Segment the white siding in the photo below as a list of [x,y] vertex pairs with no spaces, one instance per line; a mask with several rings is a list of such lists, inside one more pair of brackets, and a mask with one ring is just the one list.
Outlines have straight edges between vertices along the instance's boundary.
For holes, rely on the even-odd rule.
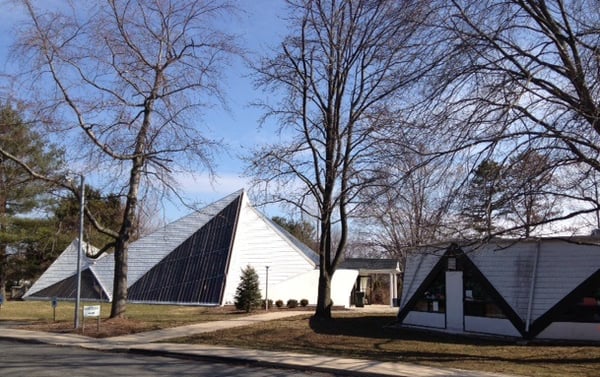
[[600,247],[592,245],[578,245],[558,240],[547,240],[542,242],[542,251],[540,255],[535,285],[532,317],[533,321],[538,318],[551,308],[600,268]]
[[[315,305],[317,300],[319,271],[314,269],[298,275],[274,285],[269,284],[269,299],[274,301],[281,300],[285,303],[290,299],[295,299],[299,301],[302,299],[307,299],[310,305]],[[331,284],[331,298],[335,306],[350,307],[350,295],[358,274],[358,270],[349,270],[339,269],[334,273]]]
[[[297,247],[278,231],[255,210],[251,206],[244,196],[236,230],[234,242],[223,300],[223,304],[233,303],[235,292],[239,283],[242,269],[249,265],[255,269],[259,276],[262,296],[265,297],[266,266],[269,266],[269,287],[273,287],[291,278],[315,269],[315,264]],[[306,297],[296,297],[295,292],[289,292],[289,297],[285,301],[290,298],[301,299]]]
[[470,251],[465,250],[468,256],[494,287],[504,298],[522,320],[526,320],[528,307],[531,282],[533,275],[536,247],[536,243],[514,243],[507,245],[498,245],[491,243]]
[[435,328],[445,329],[445,313],[436,313],[424,312],[410,311],[402,322],[403,325],[415,326]]
[[596,323],[584,323],[562,322],[555,322],[551,324],[536,337],[539,339],[548,339],[571,340],[577,340],[600,341],[600,324]]
[[464,320],[465,332],[473,332],[497,335],[500,335],[516,337],[522,337],[519,332],[508,319],[498,318],[489,318],[483,317],[465,316]]
[[400,308],[403,309],[409,299],[410,300],[432,269],[440,259],[445,250],[435,252],[431,251],[430,252],[409,254],[406,261],[402,293],[402,298]]

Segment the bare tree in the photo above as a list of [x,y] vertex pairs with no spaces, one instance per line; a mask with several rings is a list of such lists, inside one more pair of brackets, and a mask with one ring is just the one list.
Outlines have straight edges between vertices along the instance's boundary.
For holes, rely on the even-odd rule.
[[23,83],[23,96],[34,98],[43,117],[52,128],[54,137],[63,141],[72,164],[92,173],[99,179],[105,179],[122,192],[124,209],[119,230],[115,232],[103,227],[88,213],[88,218],[102,231],[113,238],[115,265],[111,317],[123,317],[126,311],[127,289],[127,250],[137,222],[140,198],[154,190],[174,190],[171,173],[189,168],[213,170],[212,153],[219,143],[206,137],[200,130],[196,119],[201,109],[222,98],[219,84],[220,72],[227,60],[237,49],[231,36],[218,31],[216,26],[221,16],[228,15],[233,9],[226,1],[181,0],[177,1],[108,0],[94,5],[90,3],[65,6],[50,12],[43,12],[35,8],[32,1],[23,1],[29,17],[18,44],[24,63],[29,63],[28,84]]
[[380,255],[397,258],[403,262],[407,251],[418,246],[430,245],[454,235],[455,230],[450,220],[457,191],[460,185],[459,173],[450,161],[446,164],[429,164],[427,158],[428,152],[422,146],[413,148],[421,152],[417,153],[407,150],[397,153],[389,160],[387,165],[383,165],[381,175],[385,177],[380,186],[361,192],[361,213],[358,221],[361,226],[362,243]]
[[315,318],[326,319],[331,317],[331,278],[343,254],[348,236],[349,219],[356,204],[355,198],[362,189],[374,183],[372,161],[379,140],[376,136],[381,128],[389,125],[382,114],[403,100],[402,93],[421,76],[423,50],[427,49],[427,40],[418,32],[430,9],[421,1],[388,1],[288,0],[290,34],[281,45],[279,53],[261,62],[258,68],[259,84],[267,90],[282,95],[278,103],[264,103],[267,117],[276,117],[280,123],[280,142],[265,146],[255,152],[250,171],[263,186],[266,200],[291,203],[318,220],[320,271]]
[[[528,150],[535,150],[547,157],[548,169],[539,170],[540,175],[551,170],[564,181],[560,189],[544,194],[580,203],[571,210],[555,213],[548,217],[527,220],[528,225],[542,224],[597,211],[598,203],[593,198],[580,196],[576,192],[580,177],[573,176],[600,170],[600,162],[597,158],[600,152],[600,62],[599,55],[600,27],[600,9],[596,1],[542,0],[517,0],[486,2],[467,0],[452,0],[445,10],[447,16],[438,28],[445,34],[444,44],[448,51],[443,69],[437,72],[437,85],[432,86],[435,101],[429,103],[430,113],[446,123],[444,130],[432,128],[434,135],[445,139],[448,146],[451,140],[454,147],[439,151],[439,157],[460,150],[470,154],[505,162],[515,158]],[[566,182],[571,182],[574,187],[567,187]]]

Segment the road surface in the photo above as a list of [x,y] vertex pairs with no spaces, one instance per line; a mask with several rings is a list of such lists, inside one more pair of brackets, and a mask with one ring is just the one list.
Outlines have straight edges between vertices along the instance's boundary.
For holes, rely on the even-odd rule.
[[102,352],[68,347],[58,347],[42,344],[31,344],[4,340],[0,340],[0,376],[7,377],[43,377],[94,376],[108,377],[142,376],[146,377],[157,376],[208,376],[213,377],[234,376],[257,377],[280,377],[289,376],[312,377],[330,377],[334,374],[304,372],[292,370],[260,367],[238,364],[227,364],[176,358],[119,353]]

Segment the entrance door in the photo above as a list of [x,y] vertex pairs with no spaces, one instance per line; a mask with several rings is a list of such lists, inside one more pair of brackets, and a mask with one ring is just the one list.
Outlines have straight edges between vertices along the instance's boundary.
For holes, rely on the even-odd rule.
[[463,271],[446,271],[446,329],[453,331],[462,332],[464,328],[463,299]]

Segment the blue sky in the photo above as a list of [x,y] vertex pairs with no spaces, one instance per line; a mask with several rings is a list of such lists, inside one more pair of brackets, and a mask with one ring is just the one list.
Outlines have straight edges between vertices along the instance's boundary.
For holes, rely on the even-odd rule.
[[[208,126],[212,137],[222,138],[228,147],[228,153],[218,156],[216,169],[217,175],[216,182],[210,183],[205,174],[201,172],[196,177],[188,176],[179,177],[180,186],[184,195],[197,202],[207,204],[241,188],[248,188],[248,179],[242,176],[244,164],[239,157],[255,145],[270,137],[273,128],[258,128],[259,110],[248,105],[264,93],[254,90],[251,79],[247,77],[249,72],[243,61],[237,61],[227,71],[224,85],[227,95],[229,110],[218,108],[208,110],[202,124]],[[243,37],[242,45],[253,54],[262,54],[281,40],[285,31],[281,18],[285,11],[283,1],[273,0],[244,0],[236,2],[242,13],[236,18],[237,22],[226,26],[230,31]],[[8,56],[13,34],[11,30],[15,23],[20,17],[21,10],[8,0],[0,0],[0,73],[11,70]],[[165,202],[165,220],[171,221],[188,213],[189,209]],[[262,209],[269,215],[280,214],[276,206]],[[67,0],[45,0],[44,5],[63,3]]]

